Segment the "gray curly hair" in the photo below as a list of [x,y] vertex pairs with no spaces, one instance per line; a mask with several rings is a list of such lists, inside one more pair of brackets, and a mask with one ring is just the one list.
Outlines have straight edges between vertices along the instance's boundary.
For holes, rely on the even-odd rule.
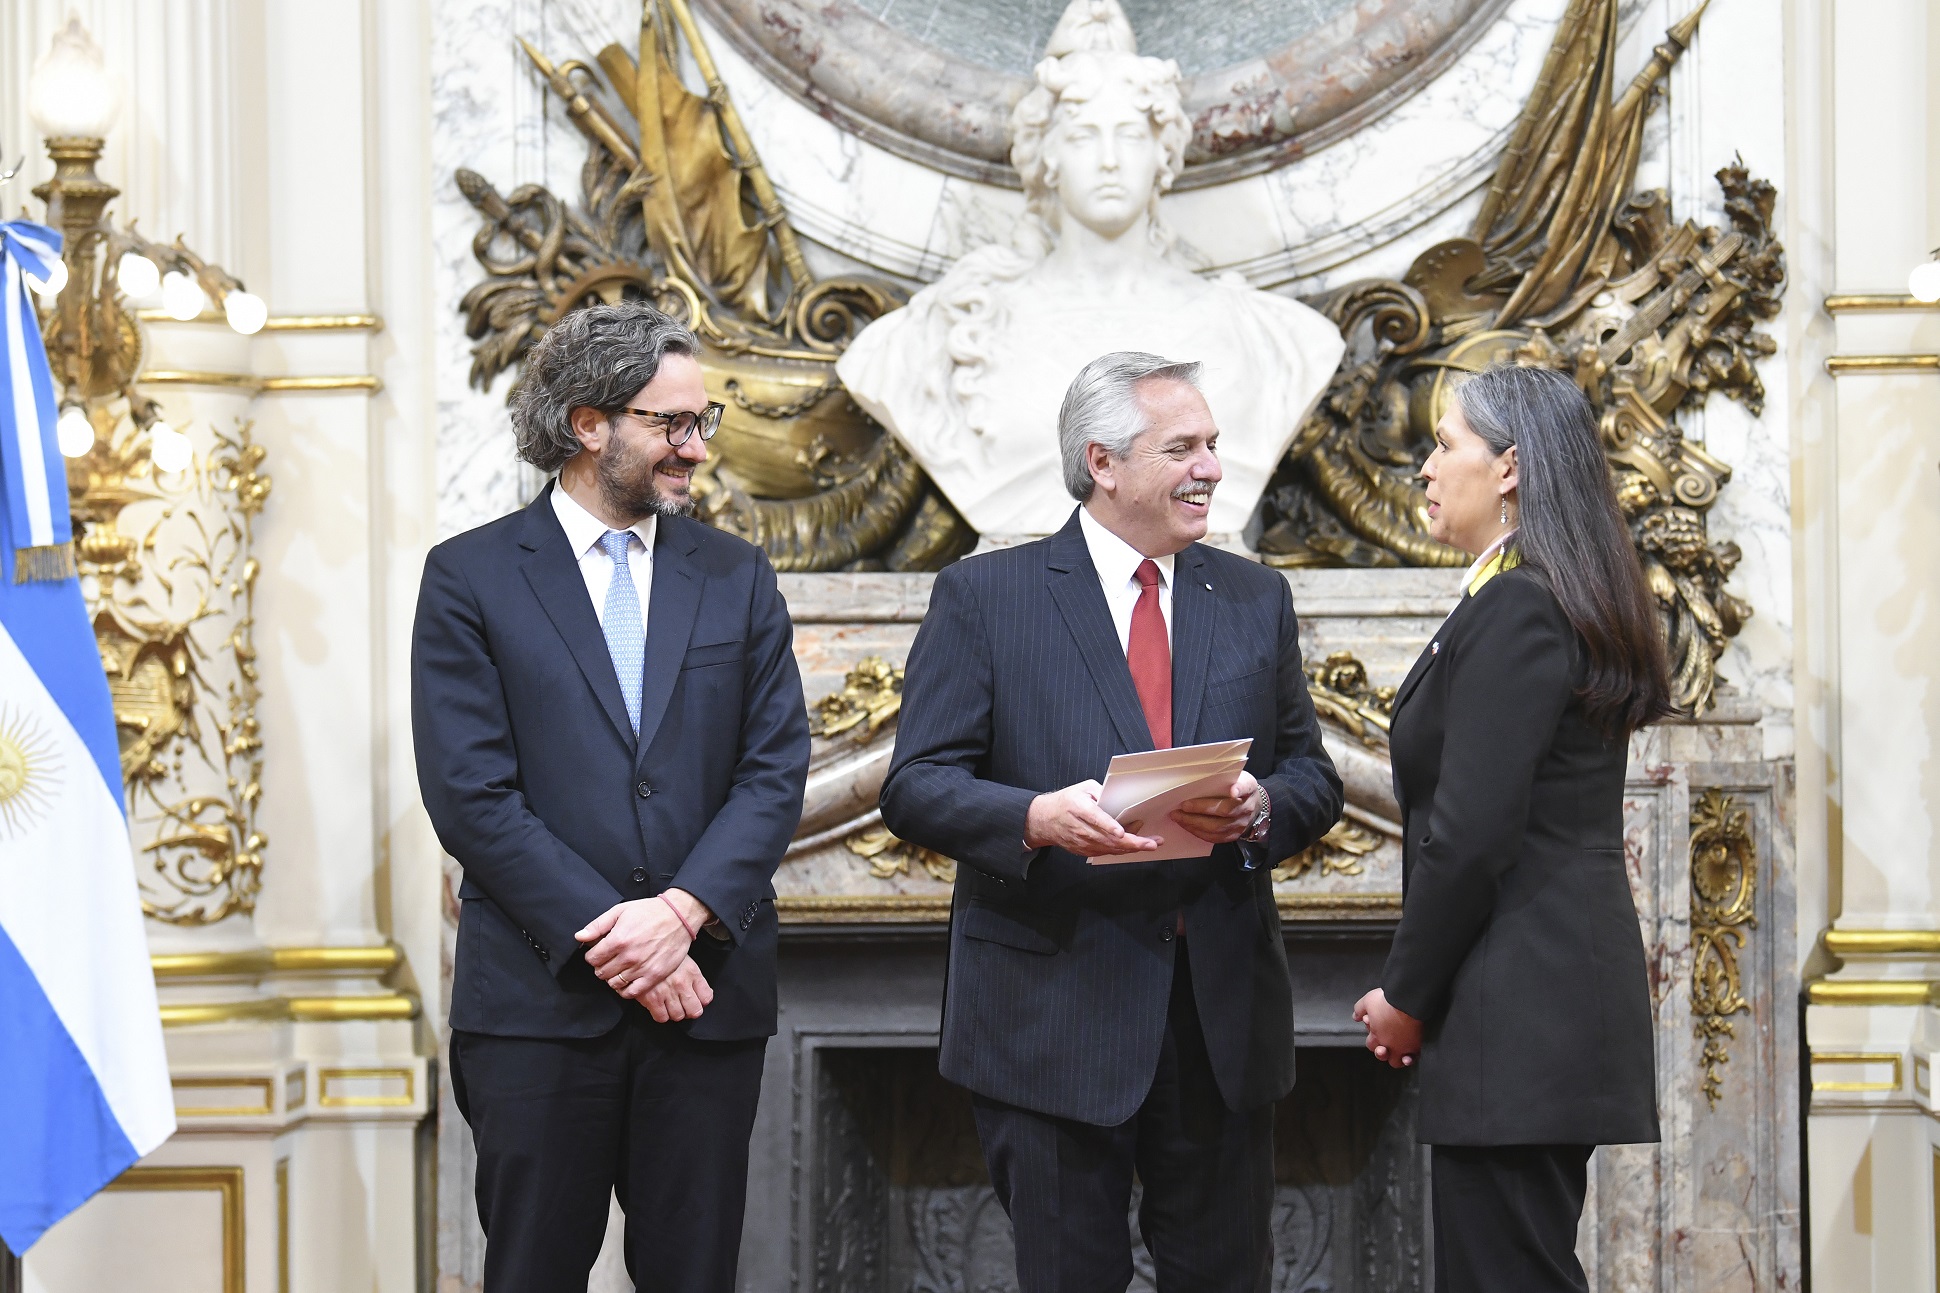
[[1035,69],[1036,86],[1019,101],[1010,118],[1011,161],[1021,180],[1029,212],[1046,242],[1040,254],[1056,241],[1060,208],[1057,192],[1058,175],[1045,145],[1057,127],[1060,107],[1093,98],[1109,75],[1128,78],[1134,103],[1149,117],[1161,147],[1162,161],[1150,202],[1150,229],[1153,242],[1162,251],[1169,250],[1173,237],[1159,218],[1159,199],[1183,170],[1192,126],[1183,108],[1180,70],[1175,62],[1117,51],[1084,50],[1042,60]]
[[570,421],[573,408],[590,407],[610,418],[655,377],[666,354],[700,357],[700,342],[689,328],[659,310],[640,302],[625,301],[615,304],[594,304],[573,310],[554,323],[526,357],[521,378],[512,395],[510,410],[519,457],[544,473],[554,473],[581,450]]

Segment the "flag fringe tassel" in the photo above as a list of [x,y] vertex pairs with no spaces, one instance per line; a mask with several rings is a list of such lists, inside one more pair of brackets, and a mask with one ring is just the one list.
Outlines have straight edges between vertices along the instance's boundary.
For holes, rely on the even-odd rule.
[[78,573],[72,543],[21,548],[17,550],[13,583],[20,584],[32,582],[58,582],[77,577]]

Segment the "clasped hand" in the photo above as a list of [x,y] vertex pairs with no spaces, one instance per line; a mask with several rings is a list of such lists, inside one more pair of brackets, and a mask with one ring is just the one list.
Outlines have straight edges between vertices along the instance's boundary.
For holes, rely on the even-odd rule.
[[1398,1069],[1413,1065],[1421,1050],[1423,1028],[1421,1022],[1388,1002],[1383,989],[1377,988],[1365,994],[1356,1004],[1353,1017],[1367,1028],[1366,1046],[1377,1058]]
[[714,997],[712,989],[688,953],[691,945],[688,928],[697,929],[712,917],[705,905],[683,890],[668,889],[664,900],[659,896],[615,904],[574,936],[586,947],[583,957],[599,979],[625,999],[641,1002],[657,1022],[697,1018]]
[[[1029,848],[1057,847],[1087,858],[1156,851],[1160,840],[1131,833],[1102,809],[1098,802],[1102,787],[1097,780],[1089,780],[1035,797],[1028,810],[1024,842]],[[1202,840],[1217,844],[1237,841],[1247,832],[1255,815],[1259,786],[1252,774],[1242,770],[1227,796],[1186,800],[1169,817]]]

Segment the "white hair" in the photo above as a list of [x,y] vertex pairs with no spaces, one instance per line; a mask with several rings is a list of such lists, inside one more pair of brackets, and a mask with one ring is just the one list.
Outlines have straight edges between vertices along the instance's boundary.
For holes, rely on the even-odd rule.
[[1092,360],[1080,371],[1067,390],[1058,417],[1058,432],[1064,482],[1070,495],[1081,503],[1089,499],[1095,486],[1086,455],[1089,444],[1100,444],[1114,461],[1124,459],[1135,440],[1149,428],[1149,420],[1137,396],[1138,384],[1149,381],[1176,381],[1198,388],[1202,364],[1196,361],[1175,361],[1144,352],[1114,352]]

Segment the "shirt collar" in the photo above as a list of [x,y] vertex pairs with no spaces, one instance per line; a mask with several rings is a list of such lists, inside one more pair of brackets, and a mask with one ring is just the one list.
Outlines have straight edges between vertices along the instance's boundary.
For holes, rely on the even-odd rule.
[[1466,595],[1473,595],[1492,578],[1506,568],[1510,568],[1519,563],[1514,561],[1505,562],[1503,550],[1508,541],[1515,535],[1516,531],[1512,529],[1503,533],[1478,556],[1465,573],[1462,581]]
[[[1147,558],[1096,519],[1082,504],[1078,509],[1081,530],[1094,566],[1106,587],[1114,590],[1131,583],[1140,564]],[[1161,572],[1161,586],[1168,590],[1171,586],[1175,559],[1173,554],[1152,558]]]
[[[582,558],[597,547],[609,528],[575,500],[555,481],[551,496],[552,505],[576,559]],[[629,529],[641,540],[647,555],[652,555],[657,529],[657,514],[649,513],[648,517]]]

